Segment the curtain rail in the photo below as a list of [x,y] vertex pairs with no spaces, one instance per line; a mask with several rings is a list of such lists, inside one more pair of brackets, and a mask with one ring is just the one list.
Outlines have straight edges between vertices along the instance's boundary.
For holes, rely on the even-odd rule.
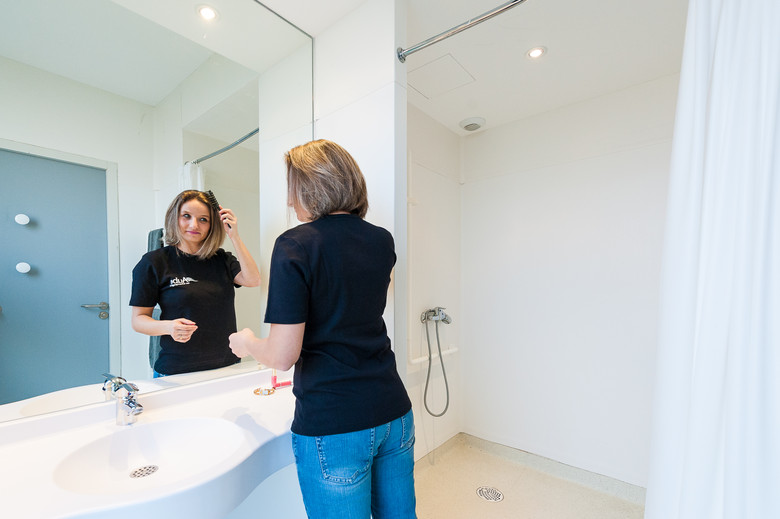
[[524,0],[512,0],[492,10],[484,13],[476,17],[426,40],[404,50],[400,46],[397,50],[397,57],[401,63],[405,63],[407,56],[424,48],[434,44],[482,22],[518,5],[526,1]]
[[197,164],[231,149],[259,132],[259,128],[256,128],[244,136],[232,143],[214,152],[195,160],[189,162],[193,164]]

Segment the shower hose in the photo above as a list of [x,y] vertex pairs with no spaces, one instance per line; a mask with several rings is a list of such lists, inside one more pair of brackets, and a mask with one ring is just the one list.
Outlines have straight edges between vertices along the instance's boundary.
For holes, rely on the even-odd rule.
[[439,336],[438,324],[438,320],[433,321],[435,324],[436,338],[440,362],[444,381],[446,394],[446,401],[444,410],[437,414],[431,411],[428,405],[428,392],[430,380],[432,363],[432,358],[430,337],[429,333],[428,320],[424,320],[428,350],[428,363],[424,394],[424,405],[427,412],[434,417],[440,417],[444,415],[448,409],[450,397],[447,378],[444,364]]

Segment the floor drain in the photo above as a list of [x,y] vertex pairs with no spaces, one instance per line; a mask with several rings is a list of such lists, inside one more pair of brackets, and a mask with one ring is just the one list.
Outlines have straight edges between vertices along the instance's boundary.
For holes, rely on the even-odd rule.
[[146,465],[148,466],[141,467],[134,470],[130,473],[130,478],[140,478],[148,476],[156,472],[159,467],[155,465]]
[[504,497],[502,492],[495,488],[491,487],[481,487],[476,490],[477,494],[483,499],[487,501],[496,502],[502,501]]

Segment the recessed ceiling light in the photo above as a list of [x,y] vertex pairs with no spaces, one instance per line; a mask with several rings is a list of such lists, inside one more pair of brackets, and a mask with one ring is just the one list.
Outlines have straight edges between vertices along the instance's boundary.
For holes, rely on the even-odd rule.
[[217,11],[213,8],[207,5],[203,5],[198,8],[198,12],[201,17],[205,20],[209,21],[213,20],[217,18]]
[[545,54],[547,50],[546,48],[542,46],[538,46],[531,49],[527,52],[527,56],[531,59],[537,59],[541,57]]

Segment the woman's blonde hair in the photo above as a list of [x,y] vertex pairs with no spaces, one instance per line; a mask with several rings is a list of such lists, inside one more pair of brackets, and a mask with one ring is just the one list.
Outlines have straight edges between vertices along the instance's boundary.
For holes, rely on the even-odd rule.
[[192,200],[196,200],[206,205],[209,210],[210,229],[196,255],[200,259],[207,259],[214,256],[224,241],[226,234],[217,210],[211,204],[206,193],[196,190],[185,190],[175,197],[167,209],[165,217],[165,244],[170,245],[177,245],[183,240],[178,223],[180,211],[183,204]]
[[364,218],[368,209],[367,189],[365,179],[356,161],[346,150],[334,142],[322,139],[309,142],[293,148],[286,153],[285,158],[287,169],[288,203],[309,213],[311,222],[330,213],[344,211]]

